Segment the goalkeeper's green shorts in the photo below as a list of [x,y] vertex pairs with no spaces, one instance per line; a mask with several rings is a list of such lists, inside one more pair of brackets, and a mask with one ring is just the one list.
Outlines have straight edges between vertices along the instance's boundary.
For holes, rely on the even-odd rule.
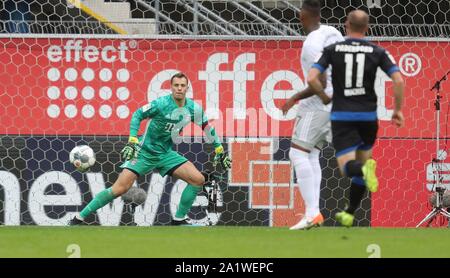
[[125,162],[119,167],[128,169],[140,176],[142,176],[154,170],[158,170],[161,176],[170,175],[180,166],[185,163],[187,159],[178,153],[172,150],[165,153],[159,154],[155,154],[141,149],[138,154],[137,158]]

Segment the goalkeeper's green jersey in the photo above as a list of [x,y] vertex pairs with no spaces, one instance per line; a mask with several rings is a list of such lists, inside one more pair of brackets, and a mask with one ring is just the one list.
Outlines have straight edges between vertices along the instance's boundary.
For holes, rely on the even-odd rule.
[[[165,153],[172,149],[173,143],[173,138],[176,138],[185,126],[192,122],[200,126],[206,125],[208,120],[201,106],[187,97],[183,107],[179,107],[171,95],[167,95],[159,98],[147,104],[135,111],[132,117],[130,125],[130,136],[137,137],[141,121],[145,119],[151,119],[146,127],[145,132],[139,141],[142,149],[155,153]],[[221,145],[220,141],[213,128],[211,132],[214,148]]]

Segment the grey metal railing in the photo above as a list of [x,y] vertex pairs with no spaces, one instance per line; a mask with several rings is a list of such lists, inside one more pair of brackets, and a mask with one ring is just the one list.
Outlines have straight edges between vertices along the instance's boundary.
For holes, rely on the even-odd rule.
[[[27,32],[35,34],[114,34],[114,31],[97,21],[23,21],[19,22],[13,21],[0,21],[0,27],[1,33],[8,33],[5,27],[9,26],[9,30],[27,30]],[[450,39],[450,24],[433,25],[421,24],[410,25],[396,24],[377,24],[371,26],[367,35],[373,37],[396,37],[400,38],[405,37],[432,38],[446,38]],[[224,34],[223,29],[228,30],[232,35],[239,36],[286,36],[279,31],[282,27],[274,23],[223,23],[218,21],[213,24],[209,22],[199,22],[197,26],[198,30],[198,35],[230,35],[228,32]],[[178,23],[174,22],[163,15],[160,15],[163,21],[151,23],[140,23],[143,24],[158,24],[158,34],[163,35],[194,35],[192,23],[188,22]],[[283,24],[282,25],[293,30],[302,36],[306,35],[300,24]],[[338,29],[341,33],[345,34],[345,29],[343,24],[330,24]],[[128,24],[125,22],[111,22],[115,23]],[[28,28],[21,28],[25,25]],[[240,30],[240,32],[235,31]]]

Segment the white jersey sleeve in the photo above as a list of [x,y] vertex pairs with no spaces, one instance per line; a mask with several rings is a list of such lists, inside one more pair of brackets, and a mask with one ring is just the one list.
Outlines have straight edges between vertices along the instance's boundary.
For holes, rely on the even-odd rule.
[[[344,39],[341,33],[336,28],[322,24],[318,29],[308,34],[305,41],[304,41],[301,53],[301,66],[305,80],[310,69],[322,52],[324,48],[339,41],[343,41]],[[311,97],[300,101],[299,109],[304,110],[313,111],[317,110],[330,111],[332,105],[324,105],[318,96],[313,96]],[[331,97],[333,92],[331,81],[331,69],[326,70],[327,78],[327,85],[325,92]]]

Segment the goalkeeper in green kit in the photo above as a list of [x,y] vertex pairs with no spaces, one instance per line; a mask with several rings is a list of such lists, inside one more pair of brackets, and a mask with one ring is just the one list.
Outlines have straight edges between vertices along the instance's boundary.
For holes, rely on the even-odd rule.
[[[174,218],[170,221],[172,225],[191,225],[187,215],[198,193],[207,180],[209,175],[198,171],[192,163],[172,149],[173,143],[173,138],[178,136],[184,126],[192,122],[202,127],[208,139],[215,148],[214,166],[219,162],[224,169],[230,169],[231,161],[225,153],[222,145],[213,127],[210,126],[201,106],[192,100],[186,97],[188,86],[188,78],[182,73],[177,73],[171,79],[171,86],[172,94],[157,99],[135,111],[132,117],[130,125],[130,136],[127,144],[122,151],[122,156],[126,161],[121,165],[122,171],[115,183],[110,187],[97,194],[93,200],[76,216],[70,220],[69,225],[78,225],[83,223],[84,219],[94,212],[128,191],[138,177],[146,174],[153,170],[158,170],[162,176],[169,175],[189,183],[182,193],[179,206]],[[146,128],[144,135],[139,139],[137,138],[140,124],[145,119],[151,119]]]

